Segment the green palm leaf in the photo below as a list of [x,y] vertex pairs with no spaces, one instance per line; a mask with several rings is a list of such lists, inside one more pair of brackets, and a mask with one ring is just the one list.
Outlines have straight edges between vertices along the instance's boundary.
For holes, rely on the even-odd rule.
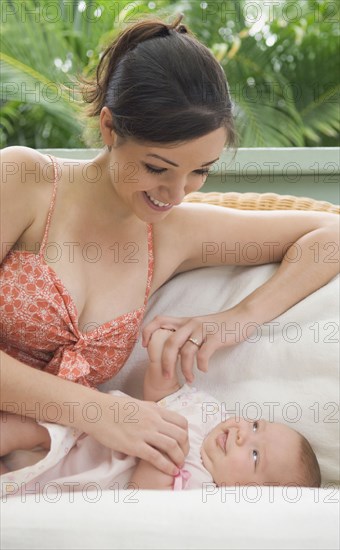
[[202,2],[185,0],[159,0],[155,3],[142,0],[113,2],[88,0],[84,2],[61,0],[55,3],[59,16],[55,17],[44,8],[44,3],[31,0],[23,2],[3,0],[2,5],[6,17],[2,29],[0,67],[2,72],[0,134],[2,145],[23,144],[36,147],[84,147],[84,125],[80,117],[79,97],[67,91],[61,85],[70,85],[71,78],[80,72],[87,74],[95,68],[106,45],[117,34],[124,23],[136,20],[149,12],[170,21],[179,11],[185,14],[184,21],[199,39],[209,47],[225,70],[235,105],[236,121],[241,147],[338,145],[340,125],[338,103],[340,95],[338,77],[340,70],[337,29],[336,14],[329,18],[329,0],[309,0],[299,3],[302,16],[288,23],[281,18],[284,7],[292,3],[284,0],[274,9],[274,15],[259,32],[254,33],[252,25],[245,18],[247,0],[219,0]]

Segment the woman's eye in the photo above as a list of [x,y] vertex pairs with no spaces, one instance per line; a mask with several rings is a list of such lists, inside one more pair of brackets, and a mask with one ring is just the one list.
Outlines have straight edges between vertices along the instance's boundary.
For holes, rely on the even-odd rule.
[[146,164],[145,165],[146,168],[149,172],[159,174],[163,172],[164,171],[165,171],[164,167],[163,169],[156,169]]
[[[160,174],[164,172],[167,169],[163,168],[156,169],[151,166],[147,164],[145,164],[145,166],[148,172],[156,174]],[[207,176],[209,174],[209,170],[196,170],[195,172],[201,175]]]
[[253,431],[256,431],[258,428],[258,422],[255,421],[253,424]]
[[209,170],[198,170],[195,172],[201,175],[207,175],[209,174]]

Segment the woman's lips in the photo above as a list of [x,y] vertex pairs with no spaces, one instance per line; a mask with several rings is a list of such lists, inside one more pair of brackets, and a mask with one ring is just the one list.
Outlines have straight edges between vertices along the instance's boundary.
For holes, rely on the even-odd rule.
[[226,444],[228,437],[228,432],[226,432],[219,434],[217,437],[217,443],[224,453],[226,453]]
[[144,198],[147,203],[153,210],[160,211],[165,211],[169,210],[174,206],[171,204],[168,206],[158,206],[153,203],[148,197],[145,191],[142,192]]

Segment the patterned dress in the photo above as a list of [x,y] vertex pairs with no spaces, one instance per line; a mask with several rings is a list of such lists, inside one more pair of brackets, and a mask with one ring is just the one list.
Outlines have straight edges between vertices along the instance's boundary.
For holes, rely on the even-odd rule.
[[86,386],[95,387],[112,378],[124,365],[137,341],[150,290],[154,266],[152,224],[147,224],[148,256],[148,269],[144,304],[139,308],[118,317],[84,333],[80,331],[78,324],[78,314],[74,301],[60,279],[44,258],[44,252],[48,243],[48,233],[55,203],[58,182],[56,160],[51,156],[54,172],[53,192],[43,239],[38,254],[26,251],[10,250],[0,265],[0,320],[0,349],[23,363]]

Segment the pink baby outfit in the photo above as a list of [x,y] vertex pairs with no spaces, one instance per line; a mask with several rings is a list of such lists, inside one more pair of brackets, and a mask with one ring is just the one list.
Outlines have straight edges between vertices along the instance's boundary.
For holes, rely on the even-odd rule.
[[1,317],[0,336],[0,349],[22,362],[31,366],[87,386],[95,387],[116,375],[127,360],[137,340],[150,290],[154,266],[152,232],[152,224],[147,224],[148,256],[148,270],[144,303],[141,307],[107,322],[88,332],[82,334],[78,325],[78,315],[74,301],[55,272],[44,260],[44,251],[47,244],[48,232],[55,203],[57,188],[57,168],[55,159],[50,157],[53,163],[54,175],[53,193],[42,243],[38,254],[27,251],[10,250],[0,265],[0,313]]
[[[35,464],[5,474],[0,477],[0,486],[2,498],[32,492],[47,494],[51,492],[61,494],[75,491],[96,490],[99,494],[101,490],[127,489],[130,478],[137,463],[136,458],[109,449],[98,442],[92,437],[71,428],[45,422],[38,423],[48,429],[51,439],[51,448],[44,458]],[[185,384],[181,389],[158,402],[158,405],[177,412],[187,417],[190,449],[180,475],[175,480],[173,489],[201,489],[204,483],[213,484],[212,476],[203,465],[200,452],[203,441],[212,428],[221,421],[221,405],[212,395]],[[125,396],[118,390],[108,392],[113,396]]]

